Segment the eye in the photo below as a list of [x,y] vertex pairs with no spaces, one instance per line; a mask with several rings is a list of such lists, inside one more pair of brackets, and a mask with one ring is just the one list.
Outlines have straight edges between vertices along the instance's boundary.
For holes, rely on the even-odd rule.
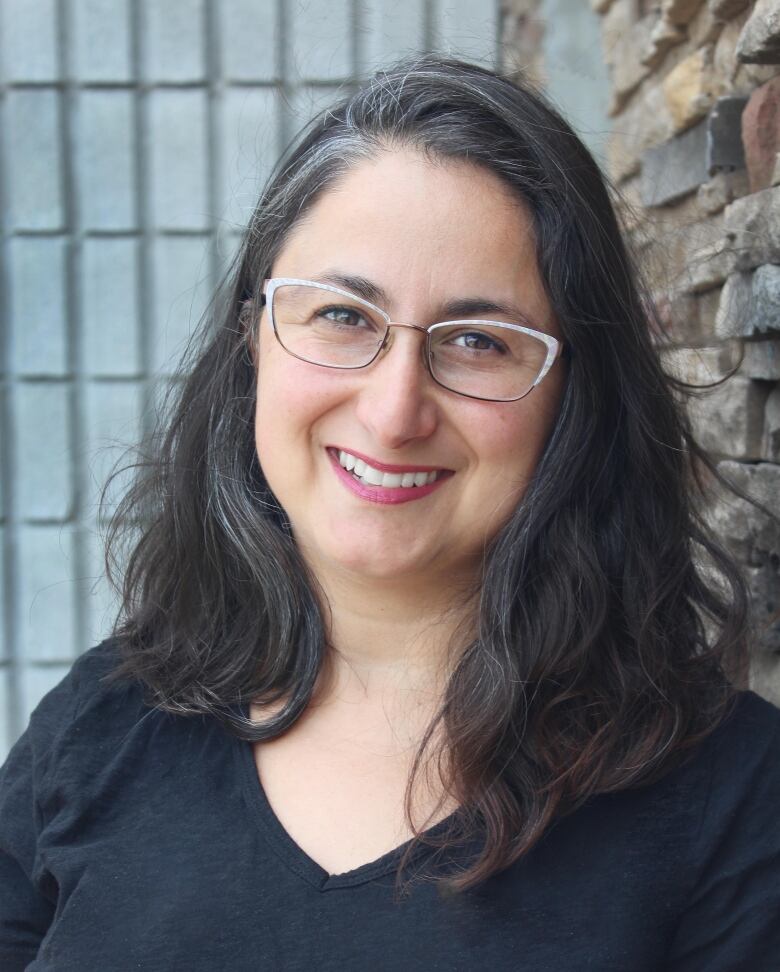
[[348,327],[357,327],[363,324],[371,326],[371,322],[361,313],[355,309],[345,306],[332,306],[320,309],[317,313],[317,317],[322,318],[336,324]]
[[451,339],[455,345],[475,351],[494,351],[501,354],[506,354],[505,346],[491,335],[489,335],[482,331],[475,330],[462,333]]

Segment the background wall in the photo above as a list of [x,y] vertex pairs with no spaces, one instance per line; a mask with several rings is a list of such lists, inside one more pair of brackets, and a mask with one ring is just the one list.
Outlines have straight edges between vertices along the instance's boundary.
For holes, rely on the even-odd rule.
[[[691,414],[699,442],[717,459],[720,471],[776,514],[780,513],[780,151],[780,0],[591,0],[601,16],[604,56],[610,70],[612,132],[608,141],[608,168],[623,196],[622,213],[661,314],[667,364],[681,376],[699,384],[719,380],[744,355],[737,373],[692,403]],[[709,507],[710,519],[743,566],[752,591],[755,625],[750,685],[780,706],[780,524],[735,497],[722,493]]]
[[78,654],[104,636],[112,619],[112,602],[104,582],[96,505],[100,487],[114,462],[147,429],[184,341],[197,322],[235,247],[262,182],[287,141],[311,115],[378,65],[408,51],[438,49],[485,62],[530,70],[546,64],[549,90],[601,158],[608,130],[606,77],[598,39],[599,19],[581,0],[550,0],[532,5],[540,17],[528,20],[520,6],[478,0],[0,0],[0,520],[2,619],[0,632],[0,760],[22,729],[39,697],[60,679]]

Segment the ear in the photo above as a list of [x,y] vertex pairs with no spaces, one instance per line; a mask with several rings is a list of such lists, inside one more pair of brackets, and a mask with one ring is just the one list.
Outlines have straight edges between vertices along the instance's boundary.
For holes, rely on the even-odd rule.
[[258,350],[257,345],[259,314],[257,305],[253,299],[247,299],[242,302],[239,317],[239,327],[243,332],[245,347],[252,365],[256,369],[258,364],[257,357]]

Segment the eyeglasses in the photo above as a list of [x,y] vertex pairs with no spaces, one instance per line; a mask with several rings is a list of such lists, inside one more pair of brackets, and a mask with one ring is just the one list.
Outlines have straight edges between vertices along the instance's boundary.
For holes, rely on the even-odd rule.
[[460,320],[435,323],[426,328],[417,325],[392,322],[389,315],[377,306],[349,292],[330,285],[292,278],[273,278],[265,280],[261,301],[267,307],[269,322],[281,346],[294,357],[318,366],[342,369],[359,369],[369,366],[388,345],[391,327],[407,327],[425,334],[424,359],[430,375],[437,384],[455,393],[480,400],[506,402],[520,400],[542,381],[563,349],[563,343],[543,332],[519,324],[485,320]]

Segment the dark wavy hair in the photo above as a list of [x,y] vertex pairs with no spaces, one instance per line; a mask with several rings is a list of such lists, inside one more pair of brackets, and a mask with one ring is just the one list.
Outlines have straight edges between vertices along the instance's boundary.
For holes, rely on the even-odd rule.
[[[527,492],[487,552],[479,595],[476,637],[458,645],[442,702],[421,743],[407,784],[405,809],[414,837],[401,858],[397,879],[423,842],[445,849],[476,838],[479,849],[467,868],[438,877],[440,889],[455,893],[475,886],[528,853],[556,818],[572,812],[593,796],[650,783],[676,766],[725,718],[745,681],[749,646],[748,596],[741,572],[708,528],[702,509],[717,468],[693,439],[684,407],[688,386],[663,371],[653,333],[654,313],[624,241],[606,181],[579,138],[533,84],[450,58],[421,54],[382,71],[312,121],[279,162],[260,198],[230,275],[182,362],[181,379],[146,455],[134,463],[137,476],[108,523],[106,566],[123,600],[112,632],[121,647],[121,662],[112,676],[138,678],[149,704],[182,715],[209,714],[244,741],[271,739],[287,730],[307,707],[328,651],[325,598],[296,547],[289,522],[261,473],[254,442],[255,372],[248,344],[254,326],[248,311],[292,227],[350,166],[395,146],[413,147],[435,160],[461,159],[490,170],[522,200],[533,218],[539,274],[571,355],[568,379],[556,422]],[[444,832],[425,835],[411,818],[413,786],[434,737],[443,783],[460,805]],[[249,700],[285,703],[273,718],[253,724],[245,706]]]

